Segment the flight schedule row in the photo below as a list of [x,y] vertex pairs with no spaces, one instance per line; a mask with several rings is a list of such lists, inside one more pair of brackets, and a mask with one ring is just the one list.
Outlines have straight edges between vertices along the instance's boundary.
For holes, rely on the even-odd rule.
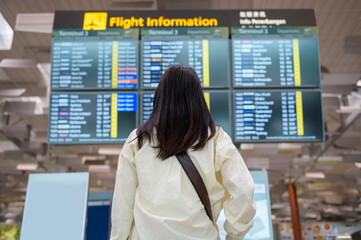
[[[204,97],[209,110],[215,122],[219,125],[237,142],[250,142],[315,141],[320,141],[324,139],[321,99],[321,92],[317,90],[237,90],[232,93],[228,91],[213,90],[204,92]],[[129,92],[112,92],[52,92],[50,99],[49,126],[49,144],[60,144],[123,143],[131,131],[148,119],[153,110],[154,92],[145,92],[141,94]]]
[[51,90],[139,89],[137,88],[151,89],[156,88],[164,71],[172,64],[182,64],[192,67],[199,77],[203,88],[261,88],[268,87],[272,88],[315,87],[320,87],[320,67],[318,51],[318,37],[314,28],[270,29],[254,29],[232,28],[230,34],[228,28],[220,27],[214,28],[142,29],[140,35],[138,30],[129,37],[124,29],[119,36],[112,37],[113,32],[101,31],[97,33],[104,35],[90,36],[86,35],[61,37],[53,36],[51,66]]

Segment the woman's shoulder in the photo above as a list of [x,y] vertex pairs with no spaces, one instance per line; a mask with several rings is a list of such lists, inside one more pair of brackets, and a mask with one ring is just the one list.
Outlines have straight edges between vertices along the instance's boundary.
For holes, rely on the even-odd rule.
[[127,139],[124,144],[124,146],[134,147],[134,144],[138,142],[136,141],[137,137],[137,129],[134,129],[129,135]]
[[216,131],[214,137],[213,135],[214,140],[218,141],[221,140],[225,140],[232,141],[229,135],[225,132],[221,126],[216,126]]

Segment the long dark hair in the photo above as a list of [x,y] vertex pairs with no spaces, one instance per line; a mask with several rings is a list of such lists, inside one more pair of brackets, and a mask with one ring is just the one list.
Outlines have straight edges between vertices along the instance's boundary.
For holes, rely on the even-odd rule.
[[156,146],[159,150],[158,157],[163,160],[173,155],[183,152],[192,147],[195,151],[203,148],[208,140],[214,136],[216,131],[216,127],[214,122],[207,107],[203,93],[201,88],[200,81],[195,71],[190,67],[178,64],[176,65],[171,65],[165,72],[160,81],[155,93],[153,105],[153,110],[148,120],[137,129],[137,136],[139,148],[142,148],[144,137],[150,141],[154,139],[154,129],[156,134]]

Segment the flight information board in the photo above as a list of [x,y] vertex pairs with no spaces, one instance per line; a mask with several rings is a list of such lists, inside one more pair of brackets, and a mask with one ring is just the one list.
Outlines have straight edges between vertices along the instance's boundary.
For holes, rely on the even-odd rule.
[[142,86],[145,88],[156,88],[162,75],[171,64],[183,64],[192,67],[198,75],[201,81],[201,85],[206,88],[210,87],[229,87],[230,83],[229,68],[230,68],[229,59],[229,32],[227,27],[214,27],[212,28],[181,28],[147,29],[142,29],[141,34],[141,60]]
[[[204,96],[208,107],[212,116],[212,117],[216,124],[220,125],[223,129],[225,131],[232,137],[231,125],[229,115],[230,117],[230,96],[229,92],[225,91],[204,91]],[[149,117],[153,109],[154,92],[144,92],[142,95],[142,115],[141,113],[142,122],[145,122]]]
[[[181,64],[192,67],[199,77],[206,101],[214,121],[224,129],[232,138],[234,142],[311,142],[324,140],[324,136],[320,82],[320,65],[318,39],[318,29],[315,24],[313,11],[259,11],[229,10],[222,14],[218,11],[210,11],[192,12],[174,11],[172,16],[167,12],[156,11],[124,12],[77,12],[57,13],[55,20],[57,27],[53,28],[51,55],[51,84],[48,144],[96,144],[123,143],[131,131],[147,120],[152,111],[154,91],[167,68],[174,64]],[[77,21],[82,20],[75,25],[64,16],[77,16]],[[224,18],[225,14],[230,18]]]
[[320,69],[318,43],[318,31],[317,27],[303,27],[261,28],[238,28],[232,27],[232,50],[233,84],[234,87],[320,87]]
[[324,139],[321,97],[321,90],[296,90],[251,90],[235,91],[234,96],[234,106],[235,142],[263,142],[261,141],[274,142],[311,141],[321,141]]
[[51,63],[52,67],[51,76],[51,90],[66,90],[71,89],[75,90],[82,89],[112,89],[137,88],[138,80],[138,49],[139,29],[130,29],[126,30],[91,31],[61,30],[53,32],[52,50]]
[[49,124],[49,131],[48,140],[49,144],[64,144],[119,143],[125,142],[130,132],[137,127],[137,93],[97,92],[53,92],[50,97]]

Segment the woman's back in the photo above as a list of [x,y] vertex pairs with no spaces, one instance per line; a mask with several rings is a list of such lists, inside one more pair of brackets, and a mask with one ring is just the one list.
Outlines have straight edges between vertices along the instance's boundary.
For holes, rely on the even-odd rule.
[[[208,217],[200,200],[190,181],[174,155],[162,162],[157,156],[158,152],[149,141],[145,142],[140,150],[135,141],[126,144],[122,150],[118,170],[117,186],[114,193],[112,217],[113,221],[112,235],[111,239],[126,239],[127,232],[131,230],[131,239],[151,240],[188,239],[205,239],[210,240],[218,238],[218,232]],[[220,127],[214,137],[210,139],[202,150],[196,151],[189,150],[187,152],[200,174],[207,188],[215,222],[224,204],[227,221],[225,228],[236,237],[242,238],[251,226],[254,213],[253,190],[253,181],[241,157],[228,136]],[[114,226],[114,220],[119,218],[128,225]],[[128,206],[132,201],[125,201],[134,191],[134,206]],[[135,130],[128,139],[134,139],[136,135]],[[124,209],[121,211],[114,211],[114,208]],[[230,193],[232,200],[228,199]],[[117,205],[121,203],[127,206]],[[121,191],[122,185],[125,190]]]

